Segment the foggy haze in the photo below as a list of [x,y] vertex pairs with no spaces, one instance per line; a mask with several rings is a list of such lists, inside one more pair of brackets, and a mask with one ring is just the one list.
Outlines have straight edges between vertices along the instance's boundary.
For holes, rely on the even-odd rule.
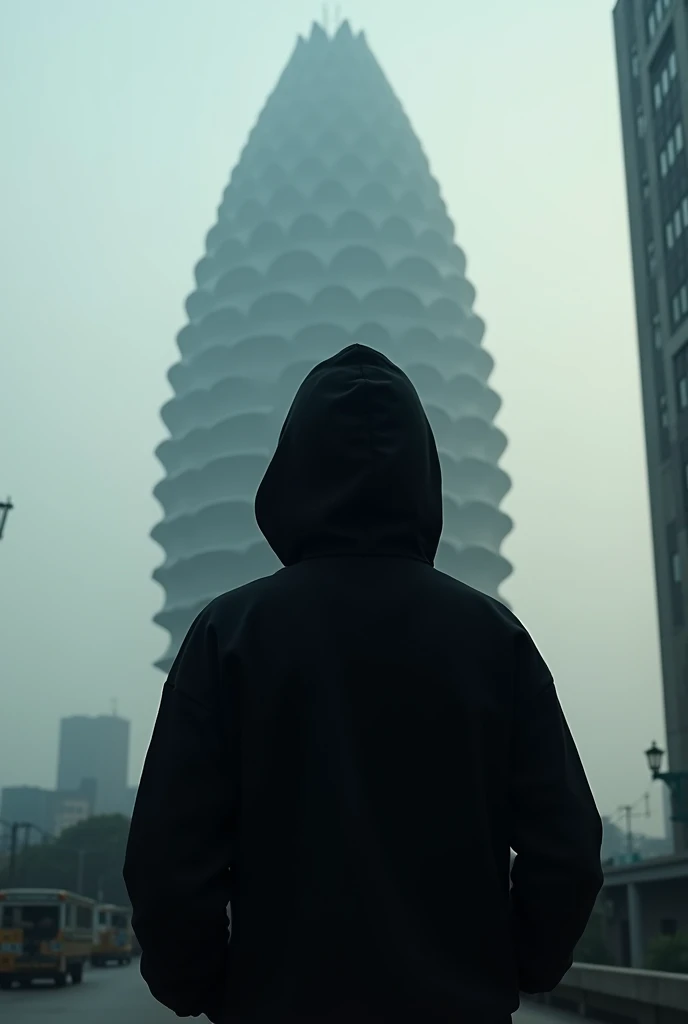
[[[0,545],[0,785],[55,785],[59,717],[109,712],[113,702],[132,723],[131,782],[138,778],[164,678],[151,664],[167,647],[167,635],[151,622],[164,597],[150,575],[164,555],[147,534],[161,516],[151,490],[164,474],[153,450],[166,434],[158,412],[171,393],[165,374],[176,358],[175,334],[186,322],[183,304],[230,171],[297,38],[320,13],[320,5],[297,0],[255,0],[251,6],[220,0],[125,0],[107,5],[85,0],[6,0],[0,6],[2,290],[0,500],[10,493],[15,504]],[[661,784],[650,785],[643,751],[654,738],[663,745],[663,718],[639,376],[610,0],[454,3],[449,0],[410,0],[403,13],[393,0],[349,0],[341,14],[363,31],[408,114],[442,189],[478,295],[474,310],[488,322],[485,344],[497,362],[491,382],[505,402],[497,420],[510,442],[501,464],[514,483],[502,507],[516,523],[502,550],[515,569],[502,590],[548,660],[602,813],[612,813],[650,789],[653,817],[642,829],[661,832]]]

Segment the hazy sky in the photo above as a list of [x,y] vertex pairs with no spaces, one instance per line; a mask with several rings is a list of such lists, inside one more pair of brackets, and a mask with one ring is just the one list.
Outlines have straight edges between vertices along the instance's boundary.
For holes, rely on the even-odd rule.
[[[183,303],[229,173],[296,40],[320,14],[320,3],[299,0],[0,0],[0,254],[2,286],[0,309],[0,494],[16,501],[0,551],[0,784],[55,784],[58,719],[67,714],[108,712],[116,696],[120,712],[133,720],[132,780],[138,777],[164,678],[151,664],[166,648],[166,635],[151,623],[164,598],[150,574],[163,555],[148,535],[161,513],[150,491],[163,473],[152,452],[165,433],[157,411],[170,394],[165,372],[176,359],[175,335],[185,322]],[[515,482],[504,507],[517,524],[503,550],[516,569],[503,591],[531,631],[550,664],[603,813],[636,800],[649,786],[643,749],[664,736],[638,368],[610,0],[474,0],[352,0],[341,6],[355,29],[363,28],[420,136],[455,222],[497,367],[491,383],[505,401],[498,421],[511,442],[502,463]],[[651,831],[660,829],[659,782],[652,789]]]

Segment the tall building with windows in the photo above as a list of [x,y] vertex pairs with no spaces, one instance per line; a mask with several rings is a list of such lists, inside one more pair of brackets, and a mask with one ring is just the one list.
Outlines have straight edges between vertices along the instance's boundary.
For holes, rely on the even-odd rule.
[[437,566],[495,597],[512,568],[499,550],[513,523],[499,507],[511,484],[499,461],[508,441],[494,420],[502,402],[489,383],[494,363],[483,343],[485,325],[474,309],[475,294],[440,189],[407,116],[363,36],[344,22],[332,36],[316,24],[308,38],[300,38],[234,169],[196,271],[196,286],[186,305],[189,321],[178,334],[179,360],[168,373],[174,394],[161,411],[170,436],[156,450],[166,475],[154,490],[164,513],[153,534],[166,556],[154,575],[165,590],[165,604],[155,620],[170,633],[169,647],[157,664],[167,671],[190,624],[206,603],[220,593],[280,568],[254,522],[253,500],[297,386],[315,364],[355,341],[380,350],[401,366],[416,385],[438,439],[444,484],[444,528]]
[[[688,109],[688,12],[685,0],[617,0],[614,17],[633,264],[659,620],[669,761],[672,771],[688,771],[688,616],[686,604],[688,540],[688,161],[685,153]],[[675,824],[674,836],[677,849],[688,849],[688,826]]]
[[84,791],[84,786],[93,787],[94,811],[98,814],[128,813],[130,801],[128,785],[128,773],[130,722],[114,714],[93,717],[85,716],[75,716],[61,720],[59,744],[57,790],[64,794],[75,794]]

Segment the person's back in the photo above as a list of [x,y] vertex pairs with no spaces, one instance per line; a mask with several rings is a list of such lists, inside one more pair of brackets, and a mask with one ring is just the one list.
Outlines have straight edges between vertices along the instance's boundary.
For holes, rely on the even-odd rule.
[[[255,504],[259,525],[287,568],[217,599],[197,618],[170,674],[137,799],[125,872],[142,952],[142,971],[155,996],[184,1016],[206,1012],[216,1021],[459,1021],[504,1024],[518,1005],[518,991],[547,991],[562,979],[601,885],[600,820],[546,667],[525,630],[506,607],[432,568],[443,520],[441,485],[436,446],[416,394],[402,372],[372,350],[354,346],[315,370],[300,389]],[[177,948],[182,930],[198,945],[189,960]],[[232,898],[232,937],[227,946],[226,902]],[[509,893],[510,847],[517,855]]]

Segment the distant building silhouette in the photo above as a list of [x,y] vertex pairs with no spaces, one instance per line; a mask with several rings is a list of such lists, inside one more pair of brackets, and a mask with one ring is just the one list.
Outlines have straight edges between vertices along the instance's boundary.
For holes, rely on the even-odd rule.
[[513,523],[498,507],[511,484],[498,462],[508,442],[494,422],[501,400],[488,384],[494,362],[482,344],[485,325],[472,309],[476,291],[466,276],[466,256],[454,241],[454,227],[411,123],[364,39],[344,21],[332,39],[317,25],[308,40],[300,39],[233,172],[196,271],[196,289],[186,302],[189,323],[177,337],[182,359],[168,371],[174,395],[161,411],[170,436],[156,450],[166,477],[155,489],[164,517],[151,533],[166,553],[154,576],[166,591],[165,607],[154,619],[170,633],[169,647],[157,664],[167,671],[194,616],[217,594],[278,569],[278,562],[256,527],[251,504],[297,386],[314,365],[354,341],[379,349],[404,368],[418,389],[438,439],[444,480],[445,526],[437,566],[495,597],[512,568],[499,551]]
[[[614,12],[619,87],[624,145],[650,495],[669,764],[673,771],[688,771],[688,703],[686,685],[688,670],[687,560],[688,548],[688,158],[688,29],[685,5],[664,0],[618,0]],[[674,829],[677,849],[688,850],[688,824]]]
[[[0,795],[0,818],[9,823],[20,822],[30,822],[46,832],[52,832],[52,792],[44,788],[32,786],[12,786],[3,788]],[[43,841],[39,833],[32,831],[28,837],[30,843]]]
[[97,785],[94,779],[84,779],[79,787],[74,790],[50,790],[42,787],[20,786],[4,788],[0,796],[0,818],[9,823],[29,823],[36,827],[25,834],[30,844],[42,842],[45,834],[57,836],[65,829],[93,815],[96,804]]
[[86,820],[94,814],[97,804],[97,782],[93,779],[84,779],[79,788],[73,791],[67,790],[57,790],[51,793],[51,822],[50,831],[57,836],[66,829]]
[[62,719],[60,725],[57,790],[74,793],[83,789],[84,784],[92,780],[95,787],[95,814],[124,813],[128,803],[128,772],[130,729],[130,722],[113,714],[98,717],[76,716]]

